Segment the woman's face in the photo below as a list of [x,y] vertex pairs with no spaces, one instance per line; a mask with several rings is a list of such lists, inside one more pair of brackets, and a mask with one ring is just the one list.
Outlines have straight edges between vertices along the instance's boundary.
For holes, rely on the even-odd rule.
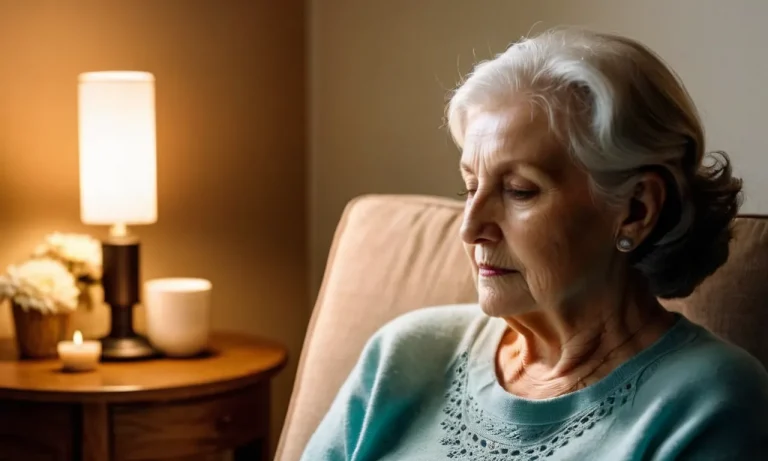
[[499,112],[479,112],[470,115],[461,161],[461,169],[467,192],[467,197],[461,235],[476,271],[480,304],[486,313],[493,316],[507,317],[539,309],[565,309],[608,281],[615,253],[614,240],[620,216],[592,196],[587,174],[572,161],[566,150],[550,131],[546,115],[524,100],[510,107]]

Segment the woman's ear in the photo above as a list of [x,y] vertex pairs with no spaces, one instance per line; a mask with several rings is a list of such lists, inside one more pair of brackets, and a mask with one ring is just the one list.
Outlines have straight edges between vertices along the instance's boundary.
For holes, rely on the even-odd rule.
[[617,248],[622,251],[630,251],[638,247],[649,235],[653,230],[657,222],[666,199],[666,185],[660,174],[649,172],[642,175],[625,207],[617,234]]

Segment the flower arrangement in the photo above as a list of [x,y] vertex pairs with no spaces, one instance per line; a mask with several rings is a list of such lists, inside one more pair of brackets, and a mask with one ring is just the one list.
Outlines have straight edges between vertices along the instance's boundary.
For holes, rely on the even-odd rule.
[[42,242],[33,249],[30,259],[17,265],[10,266],[5,274],[0,276],[0,302],[7,299],[22,308],[25,312],[31,310],[45,314],[70,312],[83,305],[90,309],[93,303],[90,294],[90,287],[100,284],[102,276],[102,258],[101,243],[89,235],[55,232],[45,236]]
[[17,265],[13,265],[8,268],[6,274],[0,276],[0,299],[7,299],[26,312],[31,310],[46,314],[54,314],[72,312],[77,308],[80,290],[77,286],[75,277],[62,262],[50,258],[35,258]]
[[73,275],[77,281],[87,284],[96,284],[100,282],[102,275],[102,251],[100,241],[88,235],[79,234],[54,232],[46,236],[43,241],[33,252],[33,258],[49,258],[61,261]]
[[94,304],[90,289],[100,284],[102,276],[102,258],[100,242],[87,235],[55,233],[45,236],[44,241],[35,247],[28,259],[18,264],[9,266],[4,274],[0,274],[0,302],[10,301],[12,310],[20,358],[42,358],[56,356],[57,344],[68,336],[73,314],[81,305],[90,310]]

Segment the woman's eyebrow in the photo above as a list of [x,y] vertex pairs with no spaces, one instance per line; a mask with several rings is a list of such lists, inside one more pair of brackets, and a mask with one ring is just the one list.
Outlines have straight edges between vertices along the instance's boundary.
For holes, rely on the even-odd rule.
[[[512,173],[519,169],[534,170],[549,176],[553,176],[563,167],[555,162],[544,162],[533,159],[509,159],[492,164],[490,169],[493,174],[497,174],[504,175]],[[459,169],[463,177],[477,175],[470,163],[461,160]]]

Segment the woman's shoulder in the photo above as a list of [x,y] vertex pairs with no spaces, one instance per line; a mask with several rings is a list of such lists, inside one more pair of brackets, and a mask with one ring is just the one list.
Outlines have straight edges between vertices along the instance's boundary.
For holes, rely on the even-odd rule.
[[669,459],[708,459],[712,453],[720,453],[723,459],[755,459],[744,456],[765,449],[768,442],[768,372],[758,360],[742,349],[716,336],[699,325],[685,320],[688,340],[679,347],[670,349],[643,373],[646,379],[641,378],[632,407],[644,415],[630,414],[634,422],[645,421],[639,430],[649,437],[656,433],[663,433],[665,441],[658,446],[658,452],[669,454]]
[[744,390],[744,380],[748,378],[751,382],[759,384],[759,389],[768,393],[768,372],[762,363],[756,358],[740,347],[717,336],[705,328],[688,320],[684,320],[696,334],[694,340],[686,347],[682,348],[679,354],[673,354],[672,358],[677,366],[686,364],[685,369],[693,381],[700,382],[704,378],[712,384],[720,383],[724,385],[735,384]]
[[750,401],[768,410],[768,372],[762,363],[743,349],[722,339],[703,327],[683,318],[692,339],[675,350],[670,351],[655,364],[649,380],[658,384],[659,390],[664,389],[678,400],[687,396],[696,401],[707,400],[712,403],[743,404]]
[[425,307],[403,314],[388,322],[377,331],[372,339],[381,343],[400,348],[405,347],[409,348],[427,345],[426,349],[445,348],[469,340],[481,331],[489,319],[482,311],[477,304],[452,304],[446,305]]
[[430,306],[417,309],[401,315],[388,322],[377,333],[398,336],[407,336],[418,335],[424,332],[446,334],[450,335],[463,332],[474,322],[486,317],[478,304],[451,304],[447,305]]
[[399,316],[385,324],[370,338],[361,359],[379,371],[390,369],[395,369],[405,372],[437,372],[450,366],[461,351],[467,349],[481,336],[485,334],[487,324],[493,320],[486,316],[477,304],[456,304],[421,308]]

